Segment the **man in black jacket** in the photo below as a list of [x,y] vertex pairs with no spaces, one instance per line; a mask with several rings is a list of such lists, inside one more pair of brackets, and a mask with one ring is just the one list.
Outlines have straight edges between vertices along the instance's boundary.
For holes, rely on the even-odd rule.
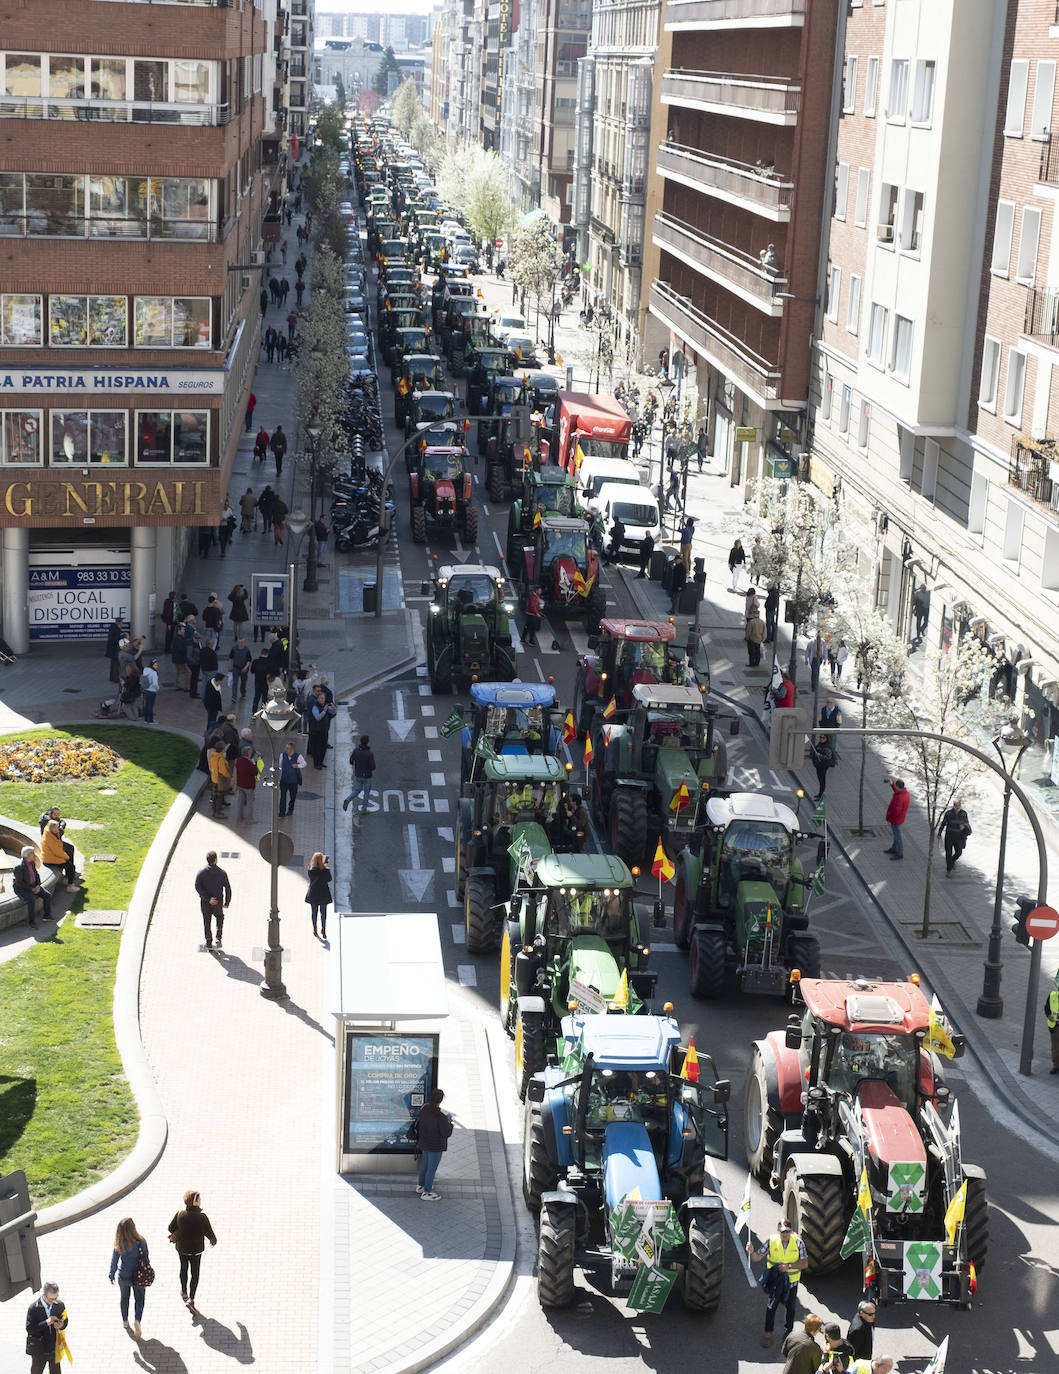
[[216,947],[221,949],[225,909],[230,905],[232,891],[227,873],[217,865],[217,852],[210,850],[206,856],[206,866],[198,871],[195,881],[195,889],[199,896],[202,915],[206,948],[212,948],[214,942],[211,927],[211,917],[216,919]]
[[876,1304],[869,1300],[861,1300],[858,1305],[858,1312],[851,1322],[846,1333],[846,1342],[852,1347],[854,1358],[871,1360],[873,1347],[874,1325],[876,1313]]
[[367,810],[370,796],[372,779],[376,766],[368,735],[362,735],[357,748],[351,753],[349,761],[354,771],[354,782],[352,790],[343,800],[343,811],[347,810],[357,797],[361,796],[360,814],[364,814]]
[[28,923],[32,928],[37,925],[35,913],[37,899],[42,903],[44,919],[51,919],[51,897],[44,885],[39,856],[33,846],[22,847],[20,862],[14,866],[12,877],[13,893],[26,904],[28,911]]
[[46,1283],[43,1287],[41,1296],[28,1309],[26,1321],[26,1353],[31,1356],[31,1374],[60,1374],[60,1364],[56,1357],[56,1332],[67,1328],[68,1322],[64,1303],[59,1297],[58,1284]]

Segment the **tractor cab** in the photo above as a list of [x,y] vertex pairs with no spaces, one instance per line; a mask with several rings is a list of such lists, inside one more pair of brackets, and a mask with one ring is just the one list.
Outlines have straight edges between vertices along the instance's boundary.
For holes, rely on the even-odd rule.
[[[699,803],[706,797],[703,789],[717,782],[716,746],[714,736],[715,709],[707,706],[705,695],[699,688],[685,685],[639,682],[632,689],[632,706],[623,719],[609,725],[612,745],[628,737],[631,771],[651,776],[665,806],[674,813],[673,829],[691,830],[698,822]],[[684,787],[680,809],[671,804]]]
[[597,552],[589,547],[586,522],[575,518],[549,516],[542,519],[522,545],[523,597],[527,597],[530,586],[537,585],[543,603],[552,612],[564,614],[585,614],[588,633],[594,633],[605,608],[605,600],[598,580],[599,566]]
[[460,447],[428,447],[419,455],[418,467],[421,483],[437,484],[447,481],[453,484],[459,483],[465,477],[464,450]]
[[633,692],[636,686],[668,684],[682,686],[698,677],[699,659],[705,656],[704,647],[697,642],[692,645],[689,663],[689,645],[676,646],[676,629],[671,621],[639,621],[607,618],[601,622],[597,643],[579,660],[575,682],[574,713],[580,735],[586,733],[595,710],[605,708],[613,698],[617,711],[628,711],[633,705]]
[[[433,391],[441,392],[445,385],[445,376],[440,360],[427,350],[429,334],[424,330],[417,331],[398,331],[410,335],[414,332],[421,336],[421,346],[415,350],[409,349],[405,352],[401,366],[401,379],[408,389],[409,395],[417,392],[421,394]],[[401,353],[401,342],[399,337],[397,352]]]
[[[513,577],[521,576],[524,550],[527,541],[532,541],[534,529],[538,519],[555,516],[576,519],[580,511],[576,482],[566,473],[554,466],[540,467],[535,464],[533,448],[527,448],[523,455],[521,489],[513,501],[509,512],[507,546],[506,550],[508,567]],[[534,439],[540,430],[533,428]],[[505,420],[503,425],[507,426],[512,422]]]
[[711,797],[706,803],[706,818],[713,840],[711,871],[714,881],[716,910],[737,912],[741,923],[756,925],[764,919],[763,903],[778,911],[799,912],[806,905],[802,865],[797,853],[798,841],[814,837],[803,833],[793,810],[763,794],[735,793],[725,797]]
[[511,375],[510,360],[506,349],[485,341],[480,345],[476,345],[472,355],[468,360],[467,395],[468,412],[474,416],[486,413],[492,385],[497,377]]
[[[561,708],[557,707],[555,688],[548,684],[485,682],[471,683],[471,709],[465,715],[461,738],[462,746],[462,781],[471,780],[480,769],[482,755],[488,757],[489,750],[498,755],[557,754],[562,738]],[[482,739],[488,744],[478,748]],[[500,586],[503,580],[497,575]]]
[[480,678],[510,680],[515,674],[515,665],[508,615],[514,604],[504,601],[504,578],[495,566],[467,564],[442,566],[436,575],[428,625],[428,669],[434,691],[445,690],[454,683],[461,687],[470,682],[472,695]]
[[[413,540],[418,543],[425,542],[427,522],[431,521],[444,528],[460,532],[472,545],[477,535],[477,513],[471,502],[472,477],[465,469],[465,450],[461,447],[427,447],[419,453],[409,479]],[[427,397],[443,393],[426,393]]]
[[455,416],[455,403],[453,393],[448,391],[413,391],[409,404],[405,424],[407,440],[420,426],[432,425],[436,422],[453,420]]
[[494,416],[503,415],[508,407],[526,405],[528,393],[525,378],[502,374],[497,374],[493,379],[489,392],[488,406],[490,414]]

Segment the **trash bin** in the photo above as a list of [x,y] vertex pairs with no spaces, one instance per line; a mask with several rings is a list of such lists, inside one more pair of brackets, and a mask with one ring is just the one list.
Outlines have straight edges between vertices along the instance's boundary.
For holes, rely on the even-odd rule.
[[702,597],[702,591],[699,585],[695,581],[685,584],[680,594],[678,613],[685,615],[695,615],[698,604]]
[[652,552],[650,567],[650,579],[657,582],[662,581],[669,557],[665,550],[660,549],[656,549]]
[[377,604],[377,585],[375,582],[365,583],[363,589],[363,594],[362,611],[369,613],[375,613]]

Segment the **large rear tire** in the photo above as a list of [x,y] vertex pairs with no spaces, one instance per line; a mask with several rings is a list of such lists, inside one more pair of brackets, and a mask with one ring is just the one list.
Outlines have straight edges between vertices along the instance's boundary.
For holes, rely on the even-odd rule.
[[516,1074],[519,1098],[524,1101],[530,1080],[545,1068],[545,1041],[544,1018],[537,1012],[524,1012],[520,1006],[516,1011],[515,1046]]
[[799,969],[803,978],[819,979],[821,975],[821,952],[818,938],[814,934],[798,933],[792,935],[788,943],[787,952],[790,969]]
[[544,1204],[541,1209],[538,1256],[538,1296],[542,1307],[567,1307],[573,1301],[575,1294],[574,1269],[576,1250],[576,1207],[569,1205]]
[[467,878],[465,894],[465,921],[468,952],[475,954],[486,954],[496,950],[498,943],[498,931],[492,908],[495,901],[495,882],[491,875],[473,874]]
[[598,579],[591,589],[586,600],[585,617],[585,626],[587,635],[598,635],[600,631],[600,623],[606,612],[606,598]]
[[473,507],[469,505],[464,509],[463,528],[463,537],[467,544],[474,546],[477,540],[478,526],[478,511]]
[[515,986],[515,957],[520,945],[520,933],[518,923],[509,921],[505,925],[501,942],[500,961],[500,988],[499,1007],[501,1023],[509,1035],[514,1035],[514,1015],[517,1002],[517,990]]
[[502,465],[494,464],[489,469],[487,480],[487,486],[488,494],[491,500],[498,503],[503,500],[505,484]]
[[643,792],[637,788],[622,787],[615,792],[610,803],[609,827],[612,850],[630,867],[642,863],[647,842],[647,825],[646,800]]
[[683,1301],[686,1308],[698,1312],[714,1312],[719,1304],[723,1288],[725,1223],[723,1210],[714,1209],[709,1211],[693,1213],[688,1229],[688,1261],[684,1271]]
[[788,1168],[784,1179],[783,1212],[804,1244],[806,1255],[805,1273],[814,1274],[828,1273],[839,1268],[842,1263],[841,1248],[846,1232],[853,1200],[843,1176],[830,1174],[804,1175],[794,1168]]
[[417,505],[412,507],[411,518],[413,542],[421,544],[426,542],[426,515],[423,507]]
[[964,1221],[967,1253],[977,1272],[981,1273],[988,1253],[989,1233],[988,1205],[985,1179],[969,1176],[966,1180],[967,1188]]
[[776,1144],[783,1129],[782,1113],[769,1102],[766,1068],[760,1047],[754,1046],[744,1101],[744,1139],[749,1171],[765,1188],[769,1186]]
[[588,731],[593,713],[590,708],[583,666],[579,666],[576,674],[572,712],[578,739],[584,739]]
[[694,902],[694,893],[689,894],[690,865],[678,858],[673,906],[674,920],[674,940],[679,949],[688,950],[691,942]]
[[727,986],[726,952],[727,948],[724,933],[716,930],[698,929],[692,935],[690,945],[689,970],[691,995],[698,1000],[714,1000],[722,996]]
[[542,1114],[538,1105],[527,1104],[524,1126],[524,1149],[523,1194],[528,1208],[535,1213],[541,1212],[541,1193],[555,1189],[557,1182],[557,1172],[547,1154]]

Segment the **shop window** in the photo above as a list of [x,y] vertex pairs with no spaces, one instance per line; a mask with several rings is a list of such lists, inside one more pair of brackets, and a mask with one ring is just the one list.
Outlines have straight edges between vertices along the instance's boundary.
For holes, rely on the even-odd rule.
[[0,411],[0,463],[9,465],[42,466],[42,411]]
[[85,296],[64,294],[49,296],[49,342],[52,347],[125,347],[127,343],[127,298],[123,296]]
[[138,411],[136,417],[137,451],[137,465],[156,464],[206,464],[209,460],[209,411]]
[[0,344],[5,346],[38,347],[43,344],[42,327],[42,295],[13,294],[0,294]]
[[50,411],[51,465],[125,464],[127,460],[127,413],[123,411]]
[[135,300],[135,346],[153,348],[207,348],[211,346],[211,298],[138,296]]

